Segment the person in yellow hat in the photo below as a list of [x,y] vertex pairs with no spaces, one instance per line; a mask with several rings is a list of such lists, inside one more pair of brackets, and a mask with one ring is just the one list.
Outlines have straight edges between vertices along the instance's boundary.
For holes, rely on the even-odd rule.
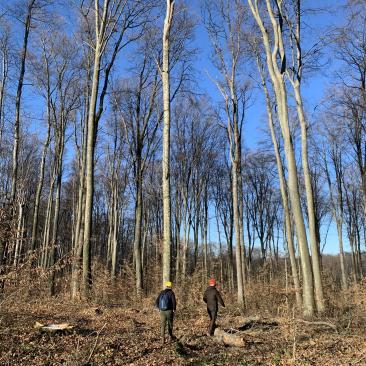
[[168,324],[168,328],[169,340],[171,341],[175,340],[173,333],[173,324],[174,314],[176,310],[176,300],[175,295],[172,289],[172,282],[168,281],[164,283],[165,287],[163,291],[161,291],[155,302],[155,306],[160,310],[161,330],[162,343],[164,344],[166,342],[165,335],[166,324]]

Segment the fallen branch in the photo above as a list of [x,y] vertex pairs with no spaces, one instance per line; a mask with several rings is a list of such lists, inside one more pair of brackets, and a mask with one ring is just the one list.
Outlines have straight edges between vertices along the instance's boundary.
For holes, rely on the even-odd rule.
[[93,347],[87,360],[85,364],[89,364],[89,363],[94,352],[96,348],[99,336],[101,332],[105,327],[107,324],[106,322],[98,332],[97,331],[97,336]]
[[363,356],[351,364],[354,365],[361,363],[360,362],[365,360],[366,356],[366,354],[363,355]]
[[301,319],[297,319],[296,321],[301,323],[309,325],[322,326],[328,327],[332,329],[336,332],[338,333],[338,329],[337,329],[336,325],[333,324],[329,322],[317,321],[308,321]]

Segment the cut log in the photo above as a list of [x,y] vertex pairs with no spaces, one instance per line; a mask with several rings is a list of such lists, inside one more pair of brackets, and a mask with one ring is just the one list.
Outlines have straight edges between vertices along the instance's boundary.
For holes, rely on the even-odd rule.
[[235,334],[231,334],[219,328],[216,328],[214,333],[214,337],[215,341],[222,343],[229,346],[243,347],[245,344],[244,339],[239,335]]
[[36,322],[34,326],[34,328],[43,331],[53,332],[62,331],[72,330],[74,327],[68,323],[52,324],[45,325],[41,323],[37,322]]

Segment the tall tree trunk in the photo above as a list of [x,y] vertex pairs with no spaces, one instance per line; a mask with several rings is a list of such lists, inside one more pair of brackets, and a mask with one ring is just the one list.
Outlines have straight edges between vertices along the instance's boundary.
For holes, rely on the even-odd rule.
[[[345,266],[345,261],[343,241],[343,232],[342,234],[343,219],[342,214],[343,216],[342,208],[343,202],[337,202],[340,206],[340,212],[341,210],[339,217],[337,214],[336,204],[333,193],[333,186],[330,177],[330,175],[326,159],[325,157],[324,161],[325,165],[325,169],[329,190],[330,198],[330,202],[332,207],[332,211],[333,217],[336,223],[338,237],[339,245],[339,254],[341,273],[341,279],[342,289],[344,290],[348,288],[347,278]],[[340,186],[337,181],[338,188]],[[341,184],[343,182],[339,182]],[[339,197],[339,192],[338,195]]]
[[208,186],[207,188],[208,183],[206,180],[204,190],[205,190],[204,194],[203,211],[203,217],[201,226],[202,228],[202,237],[204,249],[204,270],[205,282],[207,282],[210,271],[208,259],[208,236],[207,238],[208,230]]
[[16,237],[14,253],[14,257],[13,266],[16,267],[18,263],[18,260],[20,255],[20,251],[21,243],[23,239],[22,227],[23,221],[24,201],[20,196],[18,199],[19,201],[18,207],[19,205],[18,214],[18,221],[17,226]]
[[41,253],[40,264],[44,269],[48,267],[49,249],[50,236],[51,228],[51,221],[53,206],[53,199],[55,180],[55,175],[54,168],[52,173],[50,186],[45,217],[45,221],[44,225],[43,234],[42,249]]
[[296,81],[292,83],[295,94],[295,98],[297,105],[297,113],[299,118],[301,129],[302,163],[304,175],[308,214],[311,249],[311,257],[313,274],[314,278],[315,296],[317,310],[320,314],[325,311],[325,305],[322,285],[319,253],[319,249],[316,232],[315,214],[313,192],[311,182],[311,178],[308,160],[307,133],[307,124],[305,118],[303,107],[302,98],[300,91],[300,83]]
[[[43,188],[45,167],[45,163],[50,140],[51,123],[50,116],[50,103],[49,99],[50,97],[49,88],[48,86],[47,105],[47,121],[48,119],[47,135],[44,143],[41,157],[40,168],[37,187],[35,197],[35,202],[33,214],[32,231],[31,244],[30,249],[30,253],[29,253],[31,257],[34,255],[34,251],[36,247],[37,234],[38,228],[39,210],[41,194]],[[30,264],[32,267],[33,261],[30,257]]]
[[83,281],[83,296],[88,297],[92,282],[91,275],[91,262],[90,253],[91,249],[90,244],[92,229],[93,198],[94,194],[94,156],[96,137],[96,107],[98,92],[100,71],[101,49],[101,41],[98,36],[95,51],[93,71],[91,95],[90,100],[87,125],[87,136],[86,157],[85,200],[84,223],[84,234],[82,239],[83,241],[83,273],[82,277]]
[[241,244],[240,225],[238,203],[238,199],[237,190],[238,192],[237,172],[235,172],[235,164],[233,164],[233,194],[234,216],[235,235],[236,241],[236,267],[237,289],[237,297],[238,303],[242,305],[244,304],[243,283],[242,271],[241,256]]
[[163,180],[162,184],[163,192],[163,282],[170,281],[171,271],[171,235],[170,190],[170,70],[169,65],[170,43],[170,31],[172,23],[174,10],[174,0],[166,0],[166,16],[164,21],[163,38],[163,63],[161,73],[162,73],[163,93],[164,115],[163,142],[163,155],[162,162]]
[[[266,0],[267,8],[272,25],[273,31],[276,36],[274,40],[274,51],[271,50],[269,34],[260,15],[257,1],[254,5],[252,0],[248,0],[249,5],[253,15],[260,29],[262,36],[263,44],[266,56],[267,66],[274,91],[278,110],[278,115],[285,146],[285,154],[288,166],[288,188],[299,245],[299,249],[301,258],[301,265],[303,277],[303,310],[304,316],[311,317],[314,313],[314,297],[313,278],[305,225],[301,206],[300,195],[298,185],[298,179],[296,162],[292,138],[289,125],[287,92],[284,77],[283,65],[285,65],[283,43],[280,25],[278,23],[274,14],[270,0]],[[277,63],[280,55],[281,71]]]
[[7,45],[2,46],[5,47],[1,50],[2,56],[2,70],[1,74],[0,93],[0,147],[2,143],[5,121],[4,114],[5,92],[6,87],[8,78],[9,64],[9,56],[8,52]]
[[[143,278],[142,255],[142,218],[143,214],[142,212],[143,208],[142,197],[142,180],[141,161],[139,165],[138,163],[136,169],[136,191],[135,214],[135,222],[134,245],[134,256],[136,279],[136,291],[139,296],[142,294],[143,286]],[[137,157],[138,160],[142,158],[141,157]]]
[[113,217],[113,225],[111,245],[111,275],[113,282],[116,276],[117,267],[116,269],[117,261],[117,253],[118,243],[119,221],[119,215],[118,194],[118,188],[117,181],[114,185],[113,194],[114,194],[113,209],[114,212]]
[[59,222],[60,203],[61,193],[61,172],[59,172],[56,181],[56,190],[55,203],[54,218],[52,232],[51,246],[49,263],[50,263],[51,270],[50,287],[50,295],[53,296],[55,295],[55,278],[56,272],[55,268],[53,268],[57,258],[57,241]]
[[90,93],[89,81],[90,71],[90,62],[87,63],[87,81],[85,95],[85,103],[84,112],[80,122],[82,129],[82,135],[81,152],[79,148],[78,151],[79,179],[78,201],[77,206],[75,229],[72,254],[72,265],[71,272],[72,270],[71,281],[71,299],[75,300],[80,293],[80,282],[82,271],[82,256],[83,248],[84,226],[85,198],[85,181],[86,159],[86,151],[88,131],[88,124],[85,122],[88,120]]
[[27,12],[26,19],[24,23],[24,30],[23,45],[21,54],[20,67],[20,72],[18,82],[16,97],[16,108],[15,113],[14,134],[13,157],[12,176],[11,196],[12,202],[15,202],[17,188],[18,172],[19,145],[20,135],[20,118],[21,100],[23,88],[24,79],[25,71],[25,67],[27,55],[28,41],[30,29],[31,27],[32,13],[36,0],[31,0],[28,6]]
[[187,264],[188,266],[187,259],[188,255],[189,239],[189,231],[190,213],[188,207],[188,197],[184,197],[184,224],[183,230],[184,234],[183,239],[183,244],[182,265],[182,283],[184,284],[186,279],[187,271]]
[[[50,259],[50,266],[53,267],[56,262],[57,256],[57,243],[59,224],[60,202],[61,198],[62,178],[63,157],[65,141],[65,130],[66,128],[64,119],[63,112],[61,112],[60,125],[56,134],[57,145],[56,156],[56,160],[55,164],[57,168],[56,187],[55,203],[54,218],[52,232],[51,246]],[[55,277],[56,273],[55,268],[51,268],[50,289],[50,293],[52,297],[55,293]]]
[[261,63],[257,57],[258,68],[260,75],[265,96],[268,119],[268,123],[275,154],[278,174],[279,178],[281,195],[284,213],[286,237],[287,245],[289,253],[292,276],[296,294],[296,303],[298,308],[302,309],[302,300],[300,283],[297,270],[295,248],[293,241],[293,236],[292,232],[290,211],[287,194],[286,183],[282,161],[277,141],[276,133],[274,129],[273,116],[271,102],[269,93],[265,79]]

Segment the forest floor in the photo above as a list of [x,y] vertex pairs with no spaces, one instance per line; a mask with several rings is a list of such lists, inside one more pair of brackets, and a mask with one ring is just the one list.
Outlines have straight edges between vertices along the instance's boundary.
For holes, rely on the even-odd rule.
[[[323,365],[366,365],[366,333],[364,320],[355,322],[351,318],[342,322],[326,319],[330,323],[336,325],[336,329],[321,323],[307,323],[289,316],[266,317],[266,314],[250,314],[266,319],[275,320],[277,324],[268,326],[254,325],[237,334],[244,339],[244,345],[240,347],[228,346],[217,341],[216,337],[206,336],[208,318],[204,304],[178,309],[173,326],[177,341],[163,345],[159,335],[159,312],[153,308],[153,299],[147,299],[138,307],[115,304],[114,306],[78,304],[72,304],[65,301],[40,299],[35,302],[15,302],[11,305],[4,303],[0,306],[0,365],[147,365]],[[236,308],[228,303],[226,308],[219,311],[218,328],[227,330],[240,327],[249,314],[242,316]],[[45,324],[66,322],[75,327],[69,331],[49,333],[33,328],[36,322]]]

